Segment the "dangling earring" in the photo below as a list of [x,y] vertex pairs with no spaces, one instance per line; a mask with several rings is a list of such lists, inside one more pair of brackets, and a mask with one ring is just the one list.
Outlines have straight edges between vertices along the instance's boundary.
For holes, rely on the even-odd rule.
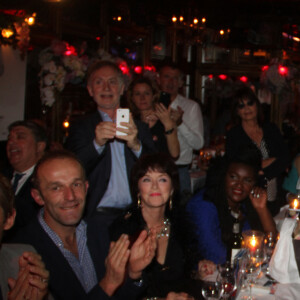
[[138,195],[137,207],[140,208],[141,208],[141,202],[140,195]]
[[170,196],[169,203],[169,209],[172,210],[172,196]]

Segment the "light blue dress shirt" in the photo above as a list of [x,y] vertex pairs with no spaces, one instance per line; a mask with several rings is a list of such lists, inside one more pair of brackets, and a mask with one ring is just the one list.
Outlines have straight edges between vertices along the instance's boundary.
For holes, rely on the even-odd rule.
[[[109,144],[111,151],[111,172],[109,181],[107,189],[101,200],[99,198],[99,203],[97,207],[105,207],[124,208],[131,204],[132,200],[129,185],[126,166],[125,154],[124,147],[126,142],[116,139],[112,140]],[[99,110],[103,121],[112,122],[111,118],[105,113]],[[100,146],[94,141],[95,148],[100,155],[106,146]],[[132,150],[135,155],[139,157],[142,151],[142,145],[138,151]]]
[[64,247],[63,243],[59,236],[50,228],[44,220],[44,208],[42,208],[38,215],[38,220],[42,227],[55,244],[59,249],[65,258],[68,262],[74,272],[82,285],[87,294],[98,282],[96,273],[92,259],[89,250],[87,246],[87,224],[82,219],[76,229],[76,238],[78,253],[78,258],[74,256],[74,254]]

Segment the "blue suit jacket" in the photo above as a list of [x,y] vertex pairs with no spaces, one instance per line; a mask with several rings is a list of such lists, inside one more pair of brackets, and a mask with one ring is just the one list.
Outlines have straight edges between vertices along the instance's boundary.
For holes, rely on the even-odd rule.
[[[131,300],[136,299],[138,295],[142,292],[143,288],[137,287],[129,278],[118,290],[113,297],[109,297],[101,288],[98,284],[87,294],[67,261],[64,257],[59,249],[53,242],[41,226],[36,217],[29,225],[20,231],[14,240],[32,245],[42,257],[47,269],[50,273],[49,290],[56,300],[83,300],[87,299],[92,300],[120,299],[124,300],[126,299]],[[87,222],[87,243],[97,276],[98,282],[104,277],[105,271],[105,258],[107,257],[109,246],[109,238],[107,230],[95,218],[90,218]]]
[[[70,129],[70,133],[66,143],[66,148],[74,152],[83,163],[86,170],[89,182],[87,209],[87,214],[90,215],[95,211],[98,204],[102,198],[107,188],[109,182],[111,171],[111,153],[109,143],[106,143],[104,151],[99,155],[95,148],[93,143],[95,136],[95,128],[102,119],[100,113],[97,111],[79,122],[72,125]],[[142,144],[142,151],[141,156],[145,153],[154,152],[156,151],[149,128],[145,123],[135,120],[135,123],[138,129],[138,138]],[[124,143],[124,148],[128,180],[130,177],[130,172],[137,158],[130,148]]]

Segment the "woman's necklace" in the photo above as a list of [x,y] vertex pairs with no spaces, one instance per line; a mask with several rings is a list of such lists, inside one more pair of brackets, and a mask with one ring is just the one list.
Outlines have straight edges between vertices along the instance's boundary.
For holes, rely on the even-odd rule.
[[240,210],[237,212],[234,211],[230,208],[232,207],[229,207],[229,212],[230,210],[231,216],[235,219],[239,219],[240,211]]
[[[160,231],[156,233],[156,238],[159,239],[162,237],[167,237],[168,239],[169,235],[169,229],[171,224],[169,220],[170,219],[165,218],[163,221],[162,227]],[[148,233],[150,231],[148,227],[147,229]]]

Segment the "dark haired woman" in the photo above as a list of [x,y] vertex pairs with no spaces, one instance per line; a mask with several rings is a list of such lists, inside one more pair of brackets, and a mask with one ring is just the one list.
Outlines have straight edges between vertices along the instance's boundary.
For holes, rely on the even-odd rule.
[[227,259],[227,250],[230,245],[230,240],[232,236],[233,224],[238,222],[243,231],[249,229],[253,229],[276,233],[276,227],[271,214],[266,205],[267,199],[266,190],[255,186],[257,175],[260,165],[259,154],[251,152],[243,153],[231,161],[227,161],[222,158],[213,165],[211,167],[207,176],[207,181],[205,189],[194,196],[188,203],[186,208],[191,222],[194,222],[198,243],[198,250],[203,259],[210,260],[217,264],[224,263]]
[[287,147],[279,130],[275,124],[264,122],[262,114],[261,104],[252,90],[247,87],[239,89],[234,98],[232,115],[234,127],[232,127],[226,135],[226,155],[230,158],[234,157],[243,149],[254,147],[261,152],[262,159],[262,163],[260,171],[261,178],[264,179],[267,189],[268,205],[273,215],[277,213],[281,204],[278,197],[281,184],[282,176],[289,163]]
[[145,297],[165,297],[170,293],[169,299],[190,299],[187,294],[180,294],[186,290],[188,284],[185,280],[185,269],[188,267],[187,258],[191,259],[191,255],[186,248],[188,244],[187,238],[188,232],[185,222],[181,222],[176,215],[176,204],[174,198],[178,188],[178,175],[176,166],[171,158],[167,155],[162,153],[149,155],[143,157],[138,161],[133,170],[131,180],[132,195],[136,200],[136,206],[130,213],[121,218],[116,220],[110,227],[111,236],[112,240],[116,240],[123,233],[128,234],[133,241],[142,229],[150,230],[156,234],[157,240],[157,249],[156,256],[152,262],[145,271],[148,286]]
[[159,152],[169,153],[173,159],[177,159],[179,155],[180,151],[176,125],[170,116],[170,110],[161,103],[158,103],[159,91],[155,83],[148,78],[144,77],[140,77],[131,83],[128,89],[127,96],[128,104],[135,118],[139,119],[148,124],[150,130],[153,138],[153,141]]

